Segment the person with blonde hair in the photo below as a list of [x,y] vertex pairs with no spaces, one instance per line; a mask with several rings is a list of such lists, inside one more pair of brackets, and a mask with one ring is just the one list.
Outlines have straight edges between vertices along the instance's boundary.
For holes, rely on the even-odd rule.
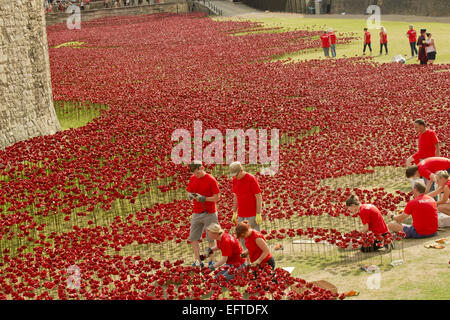
[[387,31],[385,27],[381,26],[380,37],[380,55],[382,55],[383,47],[384,45],[385,49],[386,55],[388,54],[388,50],[387,43],[388,43],[387,36]]
[[449,180],[450,174],[450,169],[447,171],[443,170],[436,172],[436,180],[438,187],[435,191],[428,194],[428,196],[433,197],[443,193],[442,197],[437,203],[438,211],[450,216],[450,178]]
[[336,37],[335,33],[332,28],[329,28],[328,33],[330,41],[330,47],[333,59],[334,58],[337,56],[336,51]]
[[214,223],[207,226],[207,233],[209,238],[216,241],[216,247],[211,248],[212,252],[220,250],[222,255],[222,257],[219,261],[209,265],[210,270],[214,270],[222,266],[228,267],[227,269],[223,270],[215,276],[218,277],[222,275],[228,280],[234,278],[234,271],[232,275],[229,271],[230,268],[240,269],[246,266],[246,258],[241,257],[243,250],[241,246],[239,241],[234,237],[228,233],[223,230],[219,224]]
[[[247,220],[252,228],[260,231],[260,225],[262,221],[261,213],[262,209],[262,196],[258,181],[254,176],[244,171],[243,167],[240,162],[237,161],[230,164],[230,176],[233,177],[233,185],[232,189],[233,195],[233,204],[232,209],[233,213],[232,220],[233,224]],[[241,245],[245,250],[245,241],[241,240]]]
[[426,33],[427,37],[426,42],[425,40],[426,45],[425,49],[427,56],[428,61],[430,65],[434,64],[434,62],[436,58],[436,48],[434,38],[433,38],[431,33]]

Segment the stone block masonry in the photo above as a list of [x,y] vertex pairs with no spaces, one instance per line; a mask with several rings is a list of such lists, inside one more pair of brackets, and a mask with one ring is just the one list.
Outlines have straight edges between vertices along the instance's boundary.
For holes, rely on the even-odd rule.
[[42,135],[49,135],[61,130],[55,111],[53,103],[47,40],[42,0],[0,0],[0,150],[16,142]]

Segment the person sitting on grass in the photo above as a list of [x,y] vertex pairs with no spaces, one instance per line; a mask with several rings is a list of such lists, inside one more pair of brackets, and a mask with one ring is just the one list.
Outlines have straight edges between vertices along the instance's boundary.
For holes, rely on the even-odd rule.
[[[437,203],[433,198],[425,194],[426,188],[424,183],[420,181],[414,183],[413,193],[414,199],[408,202],[402,214],[396,215],[391,214],[390,216],[392,220],[388,225],[389,230],[396,233],[401,231],[405,232],[407,238],[414,238],[418,239],[432,237],[437,235],[438,224]],[[410,214],[412,217],[412,225],[401,224]]]
[[[363,226],[361,232],[366,233],[369,231],[373,232],[376,235],[386,235],[389,231],[381,213],[377,207],[371,204],[361,204],[359,199],[356,195],[352,195],[346,200],[346,205],[349,211],[351,212],[353,217],[360,216]],[[370,247],[361,246],[361,252],[371,252],[376,251],[380,248],[378,245],[379,241],[375,241]],[[385,249],[389,249],[389,245],[385,245]]]
[[273,269],[275,269],[275,262],[271,254],[268,246],[263,235],[259,231],[252,229],[248,221],[244,219],[244,221],[238,223],[235,230],[237,239],[245,239],[245,245],[247,250],[242,253],[241,257],[248,256],[250,261],[250,265],[257,265],[262,267],[266,264],[270,266]]
[[445,170],[450,173],[450,159],[442,157],[432,157],[421,160],[417,166],[408,167],[406,170],[406,177],[409,178],[419,179],[422,175],[428,181],[426,187],[425,193],[429,192],[433,183],[436,182],[436,178],[435,173],[441,170]]
[[223,230],[219,224],[214,223],[207,226],[207,231],[208,237],[216,241],[217,246],[211,248],[212,252],[219,250],[221,251],[222,256],[221,260],[215,263],[209,265],[210,270],[214,270],[222,266],[228,267],[228,269],[223,270],[216,275],[216,278],[223,274],[227,281],[234,278],[234,274],[230,274],[229,268],[234,268],[241,269],[246,266],[246,259],[241,257],[243,250],[241,246],[239,241],[231,235],[227,233]]
[[449,180],[450,174],[446,171],[442,170],[436,173],[437,183],[438,187],[436,191],[430,193],[428,196],[433,197],[443,193],[443,195],[437,204],[438,211],[450,216],[450,178]]

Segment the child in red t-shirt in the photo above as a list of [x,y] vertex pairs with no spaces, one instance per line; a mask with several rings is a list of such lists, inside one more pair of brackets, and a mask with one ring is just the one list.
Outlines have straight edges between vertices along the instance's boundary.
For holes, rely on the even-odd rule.
[[385,28],[383,27],[381,27],[380,36],[380,55],[382,55],[383,47],[384,45],[385,49],[386,55],[388,54],[388,50],[387,43],[388,43],[387,36],[387,32]]
[[[376,235],[386,235],[389,231],[381,213],[374,205],[370,204],[361,204],[359,199],[356,195],[352,195],[347,199],[346,203],[347,209],[351,212],[353,217],[360,216],[363,226],[361,232],[366,233],[369,231],[373,232]],[[361,247],[361,252],[370,252],[378,250],[381,247],[378,245],[379,241],[375,241],[370,247]],[[389,249],[389,245],[385,245],[385,249]]]
[[330,41],[330,40],[327,29],[326,31],[325,29],[324,32],[320,37],[320,38],[322,42],[322,46],[324,53],[325,57],[330,58],[329,54],[330,46],[331,46]]
[[369,47],[370,52],[372,53],[371,42],[371,35],[369,31],[368,32],[368,28],[364,28],[364,42],[363,55],[365,55],[366,47]]
[[236,272],[230,273],[228,268],[234,268],[238,270],[246,266],[246,259],[242,257],[243,250],[238,239],[227,233],[223,230],[219,224],[213,223],[207,227],[207,234],[210,239],[216,240],[216,246],[210,249],[214,252],[220,249],[222,256],[221,260],[215,263],[209,265],[210,270],[214,270],[222,266],[228,267],[227,269],[223,270],[216,275],[216,277],[223,275],[228,280],[234,278]]

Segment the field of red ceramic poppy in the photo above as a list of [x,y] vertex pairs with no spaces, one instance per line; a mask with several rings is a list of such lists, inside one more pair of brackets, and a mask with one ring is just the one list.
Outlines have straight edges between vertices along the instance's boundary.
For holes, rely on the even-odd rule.
[[[265,222],[262,227],[269,243],[302,237],[344,248],[356,248],[375,239],[373,235],[362,235],[356,230],[359,222],[345,210],[344,200],[353,192],[381,209],[383,214],[397,210],[412,194],[399,190],[349,188],[326,185],[321,181],[374,172],[376,167],[402,167],[406,158],[416,150],[416,142],[411,123],[414,118],[426,118],[443,142],[442,155],[449,156],[450,134],[448,111],[450,92],[450,64],[422,68],[412,65],[376,64],[369,58],[352,58],[333,60],[313,60],[297,63],[272,60],[274,56],[320,47],[319,31],[313,29],[271,33],[260,24],[242,21],[214,21],[199,14],[178,15],[153,15],[100,19],[84,23],[81,30],[68,30],[64,24],[47,28],[54,100],[59,115],[94,119],[85,125],[18,143],[0,152],[0,299],[15,299],[332,299],[338,296],[295,277],[279,267],[273,276],[268,270],[258,272],[256,280],[251,269],[239,273],[228,284],[209,271],[191,267],[191,254],[187,243],[191,205],[185,197],[185,188],[190,174],[185,166],[175,164],[170,160],[172,131],[181,127],[192,132],[194,120],[203,120],[203,128],[278,129],[282,137],[280,148],[280,170],[273,176],[257,175],[263,193]],[[219,221],[225,229],[231,229],[231,183],[223,165],[208,166],[217,178],[222,195],[219,205]],[[354,35],[340,36],[341,44],[354,40]],[[79,43],[76,47],[59,45],[74,41]],[[388,244],[394,237],[389,235],[383,241]],[[306,289],[293,291],[294,285]],[[251,31],[244,35],[234,35],[243,31]]]

